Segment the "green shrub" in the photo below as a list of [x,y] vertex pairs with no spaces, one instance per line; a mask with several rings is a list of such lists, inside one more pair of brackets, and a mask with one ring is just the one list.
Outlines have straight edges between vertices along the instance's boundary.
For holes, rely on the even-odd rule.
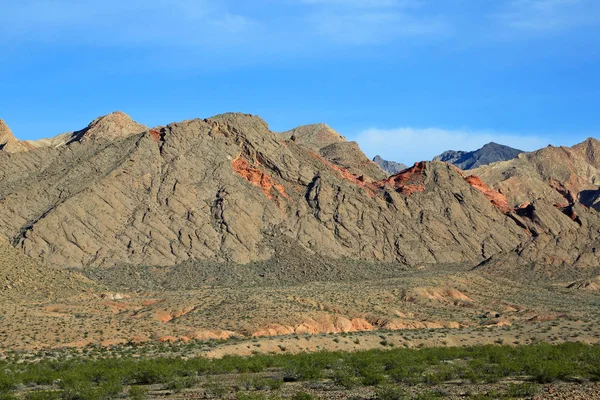
[[226,388],[221,382],[215,380],[209,379],[203,386],[206,390],[207,392],[213,396],[219,398],[221,398],[230,391]]
[[510,384],[506,393],[509,397],[514,398],[529,398],[535,396],[539,392],[540,388],[539,386],[532,383],[525,382],[520,384]]
[[407,393],[400,388],[393,386],[385,386],[377,389],[375,395],[377,400],[401,400],[410,398],[405,394]]
[[167,383],[164,387],[165,390],[171,390],[177,392],[179,392],[185,389],[194,387],[198,382],[198,379],[195,377],[182,377],[176,378]]
[[0,372],[0,394],[8,393],[13,390],[17,387],[17,381],[15,377],[11,375],[9,375],[5,373]]
[[314,397],[311,395],[305,392],[297,392],[297,393],[293,395],[291,399],[294,400],[314,400]]
[[128,395],[129,399],[134,400],[144,400],[148,399],[148,388],[141,386],[132,386],[129,391]]
[[267,400],[266,396],[262,394],[250,393],[239,392],[237,393],[236,394],[236,400]]
[[348,389],[355,387],[359,382],[356,376],[354,369],[346,366],[336,368],[333,372],[332,379],[334,383],[338,386]]
[[60,392],[56,391],[34,391],[36,392],[31,392],[26,394],[25,397],[26,400],[60,400],[61,398]]

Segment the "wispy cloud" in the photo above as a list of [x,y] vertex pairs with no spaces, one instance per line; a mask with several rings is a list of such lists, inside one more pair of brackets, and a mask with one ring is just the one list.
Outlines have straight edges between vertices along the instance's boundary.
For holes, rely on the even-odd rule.
[[314,32],[336,43],[343,44],[359,45],[388,42],[405,37],[437,37],[448,32],[450,28],[442,18],[417,17],[401,12],[370,11],[372,12],[348,12],[344,13],[326,12],[315,13],[307,19]]
[[[252,60],[292,60],[317,56],[329,57],[333,54],[350,54],[361,58],[361,51],[351,52],[345,50],[387,45],[394,54],[410,54],[410,50],[424,43],[434,43],[440,47],[460,43],[472,43],[476,38],[495,37],[495,33],[509,31],[520,35],[510,35],[510,40],[523,40],[523,31],[544,32],[550,30],[600,22],[600,3],[596,0],[509,0],[484,4],[475,8],[466,6],[463,0],[308,0],[95,0],[0,0],[0,47],[42,42],[47,48],[82,46],[87,49],[133,48],[143,57],[156,58],[158,62],[180,54],[185,55],[170,68],[182,65],[196,65],[209,59],[215,64],[228,65],[234,62],[244,66]],[[474,29],[465,20],[490,22]],[[464,7],[465,13],[456,13],[456,6]]]
[[226,0],[89,0],[84,2],[76,0],[20,0],[3,4],[0,16],[0,34],[14,41],[36,41],[66,44],[77,43],[102,46],[143,45],[201,46],[218,47],[236,45],[245,45],[256,50],[277,48],[284,51],[291,42],[305,42],[319,48],[328,43],[350,45],[388,41],[399,36],[421,36],[441,32],[446,28],[441,17],[429,18],[421,0],[293,0],[274,3],[264,0],[256,0],[252,7]]
[[367,155],[372,158],[376,155],[380,155],[386,159],[411,164],[416,161],[429,160],[447,150],[461,150],[470,151],[475,150],[490,142],[495,142],[528,151],[537,149],[549,144],[547,140],[539,136],[529,136],[488,132],[461,130],[447,130],[435,128],[426,128],[422,129],[405,127],[394,129],[381,129],[371,128],[360,133],[355,139]]
[[432,9],[426,6],[425,0],[301,0],[305,4],[314,6],[308,11],[306,19],[311,31],[325,39],[330,40],[337,44],[361,45],[393,41],[405,37],[421,37],[438,36],[446,34],[451,28],[443,16],[432,15]]
[[182,46],[189,45],[208,45],[247,40],[247,33],[256,30],[260,23],[247,16],[231,12],[222,1],[193,0],[152,1],[130,0],[89,0],[84,2],[71,0],[23,0],[2,5],[0,16],[0,33],[17,41],[36,41],[61,44],[78,43],[102,47],[119,45],[160,45]]
[[301,0],[302,3],[310,5],[329,6],[334,6],[350,8],[373,8],[406,7],[418,6],[424,2],[421,0]]
[[541,33],[585,26],[592,25],[600,23],[600,3],[596,0],[513,0],[505,9],[496,14],[496,18],[508,28],[523,31],[528,31]]

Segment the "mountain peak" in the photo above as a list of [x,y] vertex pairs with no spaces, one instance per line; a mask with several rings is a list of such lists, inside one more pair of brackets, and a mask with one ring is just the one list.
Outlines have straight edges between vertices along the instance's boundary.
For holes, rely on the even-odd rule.
[[15,139],[13,133],[4,120],[0,119],[0,144],[5,144],[7,141]]
[[446,151],[440,155],[435,157],[434,160],[446,162],[454,165],[461,169],[466,170],[472,169],[495,162],[509,160],[515,158],[520,154],[524,152],[523,151],[504,145],[492,142],[486,144],[478,150],[468,152],[464,151]]
[[408,166],[404,164],[393,161],[384,160],[381,156],[377,155],[373,158],[373,162],[377,164],[389,175],[394,175],[408,168]]
[[132,134],[140,133],[148,129],[145,125],[139,124],[126,114],[120,111],[116,111],[109,114],[94,119],[87,127],[80,131],[74,132],[72,141],[91,140],[103,139],[104,140],[110,140],[131,135]]
[[4,120],[0,119],[0,150],[10,153],[15,153],[28,150],[28,146],[23,142],[19,141],[13,134],[11,130],[8,126]]
[[289,139],[297,142],[314,151],[318,151],[323,148],[335,143],[347,142],[346,138],[337,132],[327,124],[321,123],[300,126],[289,131],[281,133],[284,139]]

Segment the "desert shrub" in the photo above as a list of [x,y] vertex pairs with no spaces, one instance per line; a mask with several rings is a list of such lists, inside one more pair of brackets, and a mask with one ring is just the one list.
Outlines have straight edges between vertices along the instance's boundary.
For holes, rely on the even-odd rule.
[[216,380],[210,379],[203,385],[203,386],[209,394],[210,394],[214,397],[221,398],[226,394],[229,392],[228,388],[224,386],[222,382]]
[[[473,382],[494,382],[512,376],[531,376],[534,382],[544,383],[576,377],[600,381],[600,347],[576,343],[556,345],[539,343],[534,345],[513,347],[495,345],[474,347],[372,350],[353,353],[327,352],[304,354],[257,355],[249,357],[230,356],[222,359],[142,358],[134,358],[126,352],[118,353],[119,357],[87,348],[84,354],[59,355],[37,362],[28,362],[13,356],[0,362],[0,393],[8,396],[21,386],[43,385],[57,387],[62,390],[61,397],[67,399],[100,399],[118,397],[123,390],[122,385],[145,385],[156,384],[171,385],[173,391],[184,387],[201,375],[212,377],[232,372],[245,373],[259,373],[273,368],[283,372],[285,381],[316,381],[328,376],[340,387],[352,387],[355,383],[377,386],[389,381],[406,384],[435,384],[456,379],[467,379]],[[258,378],[248,382],[250,386],[276,390],[282,385],[281,381]],[[163,350],[157,345],[149,354]]]
[[18,383],[17,379],[14,375],[0,372],[0,394],[3,394],[8,393],[13,390],[16,389]]
[[539,392],[540,388],[539,386],[528,382],[518,384],[510,384],[506,393],[509,397],[514,398],[529,398],[535,396]]
[[26,400],[60,400],[61,398],[60,392],[56,391],[34,391],[36,392],[31,392],[26,394],[25,397]]
[[198,383],[198,379],[195,377],[191,377],[179,377],[175,378],[167,383],[164,387],[165,390],[171,390],[176,392],[180,392],[184,389],[192,388]]
[[355,370],[347,366],[342,366],[337,368],[333,370],[332,378],[333,382],[338,386],[348,389],[350,389],[358,385],[359,381],[356,375]]
[[237,393],[236,394],[236,400],[267,400],[266,396],[262,394],[250,393],[239,392]]
[[399,400],[408,399],[409,397],[403,389],[393,386],[384,386],[377,389],[374,397],[378,400]]
[[146,400],[148,397],[148,390],[146,387],[140,386],[132,386],[129,390],[128,397],[132,400]]
[[444,397],[444,395],[439,392],[435,391],[426,391],[426,392],[418,394],[415,398],[415,400],[431,400],[438,399]]
[[291,381],[296,381],[317,380],[323,378],[323,371],[322,367],[316,364],[311,363],[310,360],[304,359],[297,363],[290,363],[286,366],[285,371],[285,375],[284,380]]
[[313,396],[305,392],[298,392],[292,396],[291,399],[294,400],[313,400],[314,398]]

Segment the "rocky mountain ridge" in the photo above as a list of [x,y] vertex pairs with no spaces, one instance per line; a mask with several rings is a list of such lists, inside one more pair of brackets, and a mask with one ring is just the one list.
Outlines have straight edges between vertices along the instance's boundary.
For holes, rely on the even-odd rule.
[[[266,122],[253,115],[231,113],[148,129],[118,112],[92,122],[86,129],[43,142],[16,153],[0,152],[0,232],[26,255],[69,267],[129,265],[169,266],[191,261],[250,263],[269,260],[285,241],[301,259],[303,253],[327,258],[390,262],[410,265],[459,263],[473,265],[509,257],[544,265],[561,265],[573,262],[583,267],[598,263],[594,230],[600,229],[600,221],[596,210],[597,174],[591,169],[600,163],[595,140],[567,149],[541,151],[466,173],[443,161],[423,162],[390,177],[353,144],[325,125],[304,126],[283,134],[270,131]],[[570,256],[548,261],[547,246],[561,241],[576,245]],[[535,168],[538,178],[524,179],[514,168],[526,175]],[[543,160],[547,151],[553,162]]]
[[524,152],[523,151],[492,142],[475,151],[458,151],[450,150],[445,152],[438,156],[434,157],[434,161],[448,162],[464,170],[469,170],[496,162],[501,161],[506,161],[515,158],[520,154]]
[[382,158],[382,157],[378,155],[373,158],[373,161],[379,165],[384,171],[390,175],[393,175],[398,173],[405,169],[409,168],[407,165],[393,161],[389,161]]

